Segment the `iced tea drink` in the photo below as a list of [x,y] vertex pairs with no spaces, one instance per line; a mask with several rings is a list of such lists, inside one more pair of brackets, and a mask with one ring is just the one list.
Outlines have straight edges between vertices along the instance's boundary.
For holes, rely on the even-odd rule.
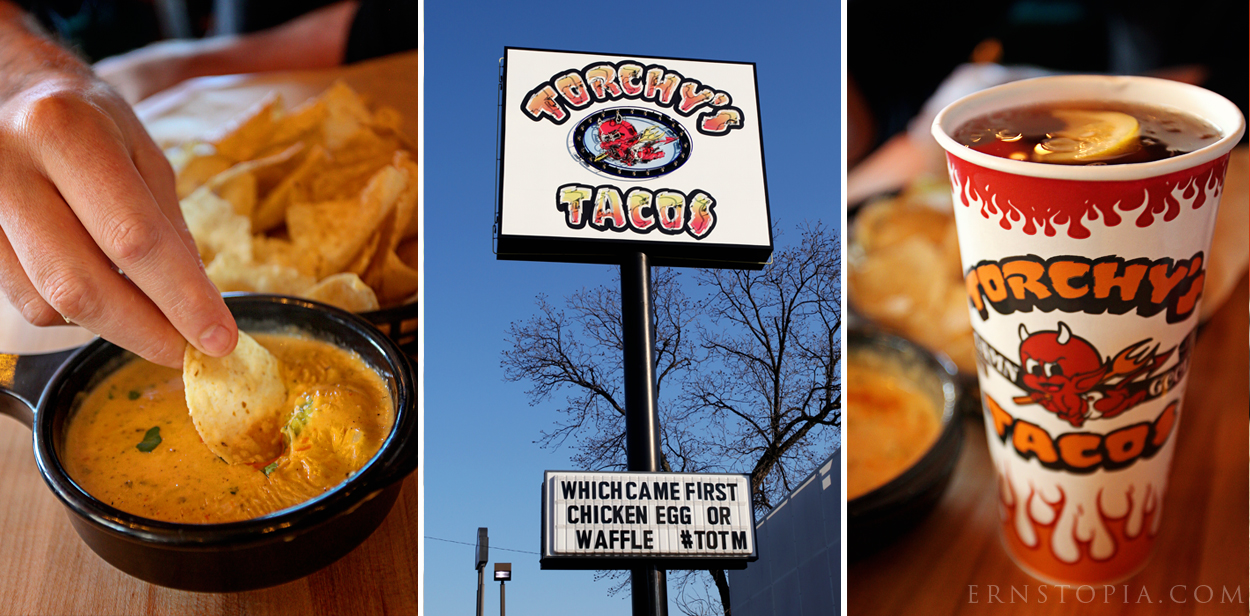
[[1139,571],[1148,562],[1159,527],[1203,290],[1206,261],[1230,152],[1244,130],[1244,118],[1231,102],[1202,88],[1146,77],[1064,76],[1021,81],[979,92],[953,103],[936,117],[932,132],[946,150],[968,300],[973,325],[986,429],[997,477],[1003,542],[1013,559],[1031,575],[1053,583],[1082,584],[1114,583]]

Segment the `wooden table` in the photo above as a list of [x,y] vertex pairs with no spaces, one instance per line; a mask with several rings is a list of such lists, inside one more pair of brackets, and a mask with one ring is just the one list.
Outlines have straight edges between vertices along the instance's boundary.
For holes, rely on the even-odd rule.
[[[858,616],[868,614],[946,615],[953,614],[1246,614],[1250,599],[1250,567],[1247,560],[1250,474],[1248,360],[1247,280],[1244,272],[1234,293],[1201,331],[1192,367],[1156,553],[1145,570],[1127,582],[1130,603],[1125,604],[1123,583],[1104,603],[1104,589],[1085,590],[1080,602],[1069,588],[1061,604],[1058,587],[1046,587],[1047,602],[1041,603],[1038,588],[1042,583],[1024,574],[1009,558],[999,541],[994,478],[981,421],[966,419],[965,447],[949,488],[931,516],[897,542],[874,555],[848,564],[847,613]],[[1221,587],[1240,592],[1240,603],[1221,603]],[[989,603],[990,584],[998,587],[998,598],[1009,603]],[[1012,586],[1021,594],[1028,588],[1027,603],[1017,594],[1012,605]],[[1206,604],[1207,592],[1201,585],[1215,590],[1214,599]],[[1147,591],[1151,605],[1146,605],[1142,590]]]
[[[67,513],[40,476],[33,457],[31,432],[12,418],[0,417],[0,614],[418,614],[418,475],[408,477],[394,509],[375,533],[349,555],[317,573],[277,587],[241,593],[212,594],[177,591],[142,582],[108,565],[84,544],[70,526]],[[7,303],[0,299],[0,351],[25,353],[58,348],[90,338],[76,328],[53,328],[45,330],[29,327]]]

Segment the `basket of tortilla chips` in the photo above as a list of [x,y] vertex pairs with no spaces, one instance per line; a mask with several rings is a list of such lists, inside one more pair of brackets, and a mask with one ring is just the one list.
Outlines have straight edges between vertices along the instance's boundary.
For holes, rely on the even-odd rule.
[[418,289],[417,180],[416,147],[399,131],[404,119],[394,108],[382,106],[372,110],[349,86],[337,81],[321,94],[289,110],[277,93],[266,97],[217,134],[179,144],[166,152],[175,171],[181,210],[198,247],[208,275],[221,292],[251,292],[301,296],[360,313],[405,346],[415,346]]

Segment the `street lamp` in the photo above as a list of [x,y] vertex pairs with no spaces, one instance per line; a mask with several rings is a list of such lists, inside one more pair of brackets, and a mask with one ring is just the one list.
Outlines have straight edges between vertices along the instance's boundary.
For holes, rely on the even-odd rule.
[[500,616],[505,616],[505,582],[511,580],[511,563],[496,563],[494,567],[494,579],[500,582]]
[[477,616],[483,616],[484,608],[484,568],[489,559],[488,554],[489,539],[488,538],[488,528],[479,526],[477,534],[477,542],[475,546],[475,568],[478,574],[477,603],[477,608],[476,612]]

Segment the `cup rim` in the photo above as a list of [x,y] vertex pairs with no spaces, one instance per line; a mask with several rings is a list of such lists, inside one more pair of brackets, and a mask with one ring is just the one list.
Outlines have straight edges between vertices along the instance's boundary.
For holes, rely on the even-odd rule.
[[[975,165],[1013,175],[1076,181],[1126,181],[1157,177],[1189,169],[1224,156],[1239,142],[1247,124],[1239,109],[1228,99],[1207,89],[1185,83],[1150,77],[1110,75],[1059,75],[1024,79],[981,90],[963,97],[948,105],[937,114],[931,126],[932,135],[947,153]],[[1022,106],[1021,95],[1030,103],[1080,100],[1080,96],[1066,95],[1073,87],[1101,88],[1110,100],[1137,102],[1181,110],[1213,124],[1225,134],[1215,143],[1182,155],[1150,162],[1092,166],[1058,165],[1008,159],[977,151],[954,140],[948,133],[974,117],[991,111]],[[1124,89],[1173,91],[1176,97],[1202,104],[1202,113],[1158,101],[1124,95]]]

